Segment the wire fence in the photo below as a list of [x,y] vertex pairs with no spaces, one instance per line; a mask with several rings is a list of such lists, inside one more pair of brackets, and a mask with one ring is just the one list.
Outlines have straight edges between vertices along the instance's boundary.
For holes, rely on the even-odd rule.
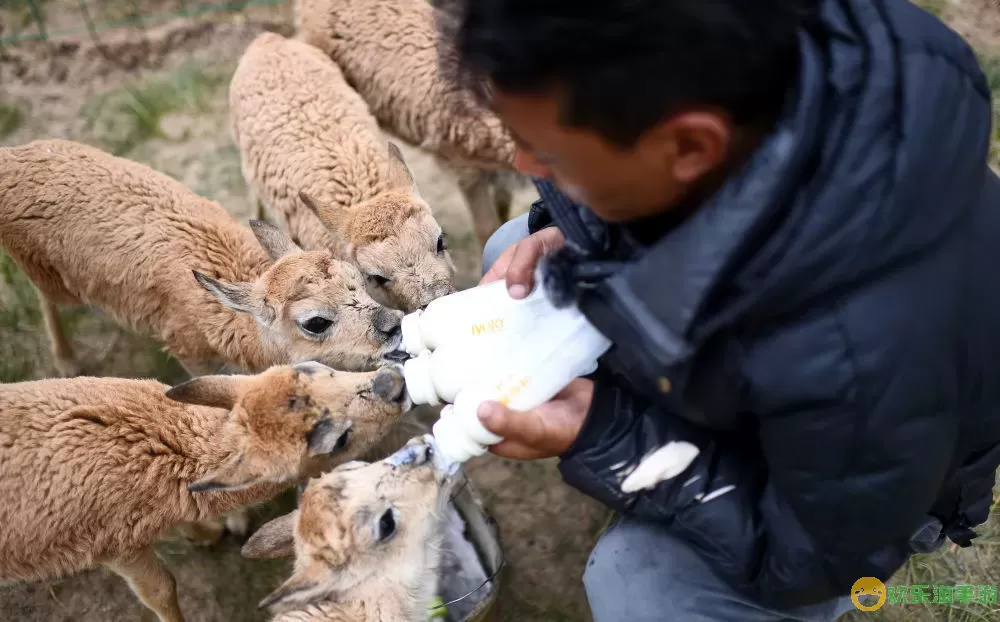
[[[94,39],[99,32],[113,29],[132,27],[142,28],[146,25],[185,17],[192,18],[217,13],[238,12],[254,7],[274,7],[285,4],[291,0],[233,0],[218,2],[211,2],[191,0],[172,0],[165,2],[144,2],[133,0],[0,0],[0,47],[9,46],[28,41],[50,41],[87,35]],[[51,27],[52,21],[59,23]]]

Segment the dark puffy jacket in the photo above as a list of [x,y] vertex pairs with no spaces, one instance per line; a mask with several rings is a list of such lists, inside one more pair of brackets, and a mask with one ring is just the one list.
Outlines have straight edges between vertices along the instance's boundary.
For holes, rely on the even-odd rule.
[[[951,540],[968,545],[972,526],[986,521],[1000,448],[1000,183],[986,165],[991,125],[990,94],[974,54],[960,38],[931,16],[902,0],[823,0],[820,20],[802,31],[800,78],[781,122],[745,167],[700,208],[653,244],[641,245],[625,228],[606,225],[543,182],[530,220],[535,230],[550,219],[563,231],[579,262],[574,278],[583,312],[616,344],[600,363],[593,406],[578,440],[559,466],[568,483],[628,515],[659,521],[706,556],[736,587],[775,607],[791,607],[846,594],[860,576],[889,577],[910,555],[909,537],[930,515],[939,518]],[[620,491],[621,470],[671,440],[693,441],[702,451],[688,472],[651,490],[628,496]]]

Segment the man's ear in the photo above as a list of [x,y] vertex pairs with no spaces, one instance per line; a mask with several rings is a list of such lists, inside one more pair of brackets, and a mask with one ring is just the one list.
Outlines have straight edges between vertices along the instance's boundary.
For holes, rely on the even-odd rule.
[[232,409],[237,402],[245,379],[238,375],[213,375],[199,377],[177,385],[167,390],[165,394],[168,399],[187,404]]
[[251,460],[247,456],[245,450],[240,450],[225,462],[221,467],[188,485],[189,492],[196,493],[216,491],[230,491],[242,489],[257,483],[263,479]]
[[253,559],[273,559],[294,556],[294,530],[298,517],[298,509],[290,513],[274,519],[264,525],[253,534],[242,548],[241,553],[244,558]]
[[676,180],[684,184],[694,184],[724,165],[731,152],[733,136],[732,123],[722,114],[707,110],[696,110],[679,114],[662,123],[653,132],[653,136],[667,136],[671,143],[673,175]]
[[289,235],[279,228],[266,222],[258,220],[250,220],[249,226],[260,244],[274,263],[283,257],[294,254],[302,253],[303,251],[292,239]]
[[225,307],[238,312],[249,314],[265,325],[273,321],[273,314],[267,306],[253,294],[253,284],[248,282],[224,283],[206,276],[197,271],[193,271],[194,276],[201,286],[211,294]]
[[259,603],[259,608],[278,611],[294,607],[303,607],[316,600],[325,597],[330,592],[328,582],[324,580],[329,573],[323,569],[321,564],[315,563],[307,563],[301,568],[297,568],[293,575],[280,587],[265,598]]
[[389,163],[389,174],[388,183],[390,188],[396,188],[409,190],[415,196],[421,196],[412,173],[407,165],[399,148],[394,142],[388,141]]

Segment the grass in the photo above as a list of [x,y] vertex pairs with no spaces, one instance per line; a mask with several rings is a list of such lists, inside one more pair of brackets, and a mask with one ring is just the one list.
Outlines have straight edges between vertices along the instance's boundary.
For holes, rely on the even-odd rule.
[[12,104],[0,102],[0,139],[4,138],[12,133],[20,127],[24,120],[24,114],[20,108]]
[[1000,53],[991,54],[980,54],[980,63],[988,82],[989,87],[993,95],[993,134],[990,155],[990,160],[994,167],[1000,169]]
[[84,131],[91,136],[104,148],[117,155],[125,155],[143,142],[152,138],[165,138],[160,123],[167,114],[183,112],[195,115],[209,112],[219,91],[226,87],[228,74],[217,70],[209,70],[190,61],[178,69],[164,76],[110,90],[97,95],[86,102],[81,109],[80,115],[84,120]]
[[34,367],[34,361],[38,356],[38,350],[31,336],[36,333],[40,318],[40,314],[36,297],[29,281],[18,269],[11,258],[0,251],[0,332],[0,382],[16,382],[30,378]]

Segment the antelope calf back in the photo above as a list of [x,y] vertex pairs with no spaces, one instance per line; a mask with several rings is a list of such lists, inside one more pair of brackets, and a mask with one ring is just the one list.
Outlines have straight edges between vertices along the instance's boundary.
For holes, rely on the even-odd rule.
[[309,250],[329,249],[339,258],[355,263],[365,276],[371,294],[380,302],[410,312],[453,290],[451,283],[454,271],[441,228],[420,193],[397,147],[381,138],[379,127],[362,98],[349,86],[337,66],[316,47],[272,33],[263,33],[246,49],[230,84],[230,109],[232,134],[240,152],[245,181],[273,209],[290,234]]

